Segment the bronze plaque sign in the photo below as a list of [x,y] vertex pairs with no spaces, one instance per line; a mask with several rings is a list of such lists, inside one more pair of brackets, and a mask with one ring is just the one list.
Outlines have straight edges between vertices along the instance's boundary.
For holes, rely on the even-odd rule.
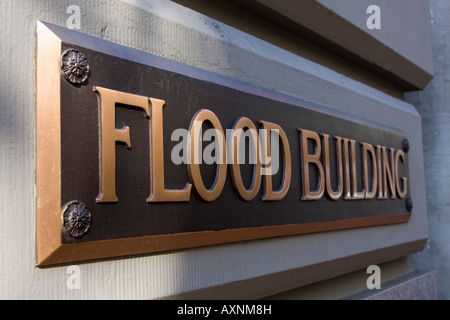
[[39,22],[37,38],[37,161],[36,165],[37,209],[37,262],[40,266],[77,261],[140,254],[266,238],[406,222],[410,218],[412,203],[409,197],[408,144],[405,136],[394,129],[360,121],[347,115],[340,117],[327,108],[201,70],[59,27]]

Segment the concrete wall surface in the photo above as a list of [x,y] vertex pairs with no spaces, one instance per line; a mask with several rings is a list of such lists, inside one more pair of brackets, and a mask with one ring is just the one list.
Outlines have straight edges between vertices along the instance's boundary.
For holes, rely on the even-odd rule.
[[[347,57],[376,73],[383,75],[407,90],[422,89],[432,79],[433,69],[431,50],[431,36],[429,18],[428,0],[416,0],[353,0],[345,1],[323,0],[305,0],[301,1],[289,0],[284,1],[264,0],[246,0],[244,1],[232,1],[236,4],[265,17],[267,19],[305,36],[342,56]],[[376,29],[371,24],[371,18],[374,12],[369,6],[377,5],[377,14],[380,19]]]
[[450,23],[448,19],[450,12],[450,2],[443,0],[431,0],[430,5],[432,21],[433,59],[434,59],[435,77],[423,91],[413,92],[405,94],[405,98],[416,107],[422,117],[427,196],[427,203],[429,226],[429,240],[423,252],[415,256],[414,263],[417,269],[435,269],[438,286],[438,295],[440,299],[450,299],[450,252],[449,248],[450,240],[450,206],[449,199],[450,175],[449,164],[450,148],[448,142],[450,138],[450,87],[449,83],[450,75]]
[[[366,268],[369,264],[382,264],[420,251],[428,236],[427,229],[421,118],[412,105],[261,40],[168,0],[1,0],[0,5],[0,30],[2,41],[0,54],[0,141],[0,299],[147,299],[191,297],[202,298],[259,298]],[[127,258],[121,258],[77,264],[81,275],[81,288],[73,290],[68,285],[70,266],[37,268],[35,253],[35,139],[35,63],[36,25],[39,20],[65,27],[70,26],[73,4],[81,10],[80,32],[186,64],[310,102],[318,110],[350,120],[375,126],[397,128],[408,137],[411,147],[408,154],[410,175],[411,196],[414,202],[414,211],[408,223],[262,240]],[[359,286],[365,289],[365,281]]]
[[[353,0],[347,1],[317,0],[323,5],[332,10],[346,19],[359,28],[378,40],[386,46],[404,56],[430,74],[433,74],[433,63],[431,47],[431,36],[430,13],[428,1],[418,0],[399,0],[395,1],[385,0],[370,1],[372,0]],[[372,5],[377,5],[380,9],[381,22],[380,29],[367,29],[367,20],[370,15],[366,10]],[[367,14],[359,14],[363,12]]]

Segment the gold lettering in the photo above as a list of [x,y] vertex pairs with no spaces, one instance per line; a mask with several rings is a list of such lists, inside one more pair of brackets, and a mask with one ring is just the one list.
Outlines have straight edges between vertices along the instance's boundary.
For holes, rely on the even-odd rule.
[[344,200],[352,200],[351,189],[351,181],[350,166],[349,151],[348,144],[350,140],[346,138],[343,139],[344,147],[344,153],[345,173],[345,189]]
[[182,202],[189,201],[191,192],[192,185],[188,182],[184,189],[177,190],[169,189],[165,189],[164,168],[163,132],[163,107],[165,104],[165,100],[150,98],[151,106],[151,142],[150,146],[151,152],[151,168],[150,172],[151,176],[151,190],[149,198],[148,196],[147,202]]
[[351,140],[350,139],[352,160],[351,159],[352,164],[353,192],[352,200],[360,200],[364,199],[365,195],[365,190],[359,191],[357,189],[358,185],[357,180],[356,152],[355,150],[356,146],[356,142],[355,140]]
[[[303,129],[299,129],[301,137],[301,166],[303,179],[301,200],[320,200],[326,192],[331,200],[338,200],[343,196],[344,200],[379,199],[387,199],[389,190],[392,199],[405,198],[408,192],[408,177],[400,177],[399,162],[405,163],[405,152],[389,147],[389,157],[387,147],[361,142],[361,189],[358,190],[356,140],[335,136],[336,186],[333,190],[330,160],[330,135]],[[147,118],[152,118],[149,126],[150,146],[150,195],[146,202],[178,202],[190,200],[192,184],[187,182],[184,189],[165,189],[164,171],[163,120],[163,109],[165,101],[94,86],[99,102],[100,149],[99,162],[99,193],[95,202],[119,202],[116,192],[116,143],[123,143],[131,149],[130,127],[126,126],[120,129],[116,128],[116,104],[120,103],[126,106],[143,110]],[[277,124],[265,121],[259,121],[263,129],[259,134],[253,122],[248,117],[240,117],[233,126],[231,141],[231,166],[233,183],[239,195],[246,201],[251,201],[258,195],[264,175],[264,193],[261,201],[278,201],[284,199],[290,187],[292,170],[289,142],[283,129]],[[227,167],[227,151],[225,135],[220,121],[212,111],[205,109],[198,111],[192,120],[190,128],[190,139],[187,150],[190,158],[188,169],[190,177],[200,197],[209,203],[216,200],[222,192],[226,181]],[[205,121],[211,122],[213,130],[217,169],[213,185],[208,190],[204,185],[200,169],[202,146],[202,126]],[[244,185],[241,174],[242,144],[246,136],[251,140],[249,154],[256,155],[249,161],[254,165],[252,181],[248,190]],[[282,182],[278,190],[273,190],[272,176],[278,168],[273,160],[280,158],[271,144],[272,131],[278,132],[283,152],[283,163]],[[316,190],[311,190],[313,179],[317,179]],[[314,151],[309,152],[308,144],[314,146]],[[314,168],[316,174],[311,178]]]
[[376,146],[377,152],[376,150],[377,155],[377,159],[378,183],[378,194],[377,199],[386,199],[384,198],[383,187],[383,179],[382,181],[383,170],[381,158],[382,154],[382,146],[378,145]]
[[121,129],[115,129],[115,107],[116,103],[121,103],[126,105],[143,109],[147,117],[150,117],[147,97],[121,92],[99,87],[94,87],[94,91],[99,94],[100,114],[100,124],[101,128],[100,133],[100,192],[95,202],[118,202],[116,191],[116,142],[124,142],[131,149],[130,133],[128,125]]
[[[232,145],[233,160],[231,165],[233,182],[236,189],[239,194],[244,200],[249,201],[253,200],[256,196],[260,189],[262,176],[261,175],[261,168],[262,166],[259,154],[261,150],[259,138],[256,126],[253,123],[248,117],[240,117],[233,127],[233,134],[231,143]],[[241,156],[240,152],[241,150],[240,145],[245,142],[240,138],[248,134],[252,141],[250,146],[254,151],[254,159],[255,166],[253,172],[253,176],[250,190],[246,189],[242,181],[240,166],[240,162]],[[246,133],[243,132],[246,127],[248,129]],[[253,161],[250,158],[250,163]]]
[[[321,144],[320,139],[318,134],[312,131],[300,129],[301,135],[301,152],[303,167],[303,193],[302,200],[320,200],[324,193],[325,188],[324,177],[324,173],[322,165],[320,161],[321,151]],[[310,164],[315,164],[318,173],[317,186],[316,190],[311,191],[310,182]],[[309,154],[308,149],[308,139],[315,141],[315,150],[313,154]]]
[[[266,168],[263,168],[265,172],[264,179],[264,194],[261,201],[280,201],[285,197],[290,187],[291,179],[291,153],[288,139],[283,129],[277,124],[265,121],[259,121],[265,131],[265,148],[266,152],[263,153],[265,158],[262,162],[266,164]],[[272,163],[268,166],[269,161],[268,158],[274,156],[279,156],[277,155],[272,155],[271,148],[272,150],[271,141],[271,130],[278,130],[279,136],[281,140],[281,146],[283,150],[283,158],[284,162],[283,167],[283,176],[282,183],[279,189],[275,191],[273,190],[271,168],[272,170]]]
[[[378,182],[377,175],[377,165],[376,160],[375,151],[372,145],[363,142],[362,145],[363,150],[362,151],[363,155],[364,177],[365,189],[366,193],[365,195],[365,199],[371,199],[375,198],[377,189]],[[372,170],[372,177],[370,180],[372,181],[371,185],[369,182],[368,163],[368,159],[367,155],[369,152],[371,156]]]
[[322,134],[323,139],[324,151],[325,170],[326,188],[327,193],[331,200],[339,200],[343,193],[343,174],[342,151],[342,137],[335,137],[336,141],[336,149],[337,169],[336,169],[338,177],[337,184],[337,189],[335,192],[332,188],[331,183],[330,154],[329,149],[329,134]]
[[389,167],[389,161],[387,157],[386,147],[382,147],[383,172],[384,191],[383,195],[383,199],[387,199],[387,183],[389,179],[389,187],[391,194],[391,199],[395,199],[396,197],[395,173],[394,150],[393,148],[390,148],[390,155],[391,155],[390,159],[391,167]]
[[[191,137],[190,154],[191,160],[188,167],[191,178],[199,195],[207,202],[211,202],[217,199],[220,195],[226,181],[227,167],[225,159],[226,159],[226,144],[224,132],[221,123],[215,114],[211,110],[203,109],[198,111],[191,123],[190,132]],[[208,121],[214,126],[216,139],[215,143],[219,144],[217,149],[220,154],[216,157],[221,160],[217,165],[218,167],[215,180],[212,187],[209,189],[206,188],[203,182],[200,170],[200,159],[198,158],[202,151],[200,148],[200,142],[202,130],[201,129],[204,121]]]
[[405,155],[403,151],[399,149],[396,153],[395,158],[395,167],[396,185],[397,191],[400,198],[403,199],[406,197],[408,191],[407,188],[407,179],[408,178],[404,177],[401,178],[403,186],[403,191],[400,185],[399,176],[399,170],[398,168],[400,157],[403,164]]

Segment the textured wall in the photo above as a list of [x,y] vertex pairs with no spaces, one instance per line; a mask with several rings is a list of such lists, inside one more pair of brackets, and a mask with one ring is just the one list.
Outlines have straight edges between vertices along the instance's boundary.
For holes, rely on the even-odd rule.
[[[305,0],[301,1],[291,0],[278,1],[274,0],[249,0],[234,2],[247,4],[251,7],[256,5],[255,11],[260,12],[270,9],[265,18],[273,21],[273,11],[282,16],[275,19],[276,23],[283,24],[294,31],[299,25],[313,32],[312,41],[318,41],[318,35],[326,39],[321,45],[325,45],[331,51],[360,63],[363,67],[385,76],[406,90],[415,90],[424,88],[431,79],[433,74],[430,46],[430,34],[428,0],[350,0],[346,1],[324,0]],[[366,11],[370,5],[378,5],[380,9],[380,29],[371,30],[367,28],[366,22],[369,17]],[[299,27],[298,33],[309,34]]]
[[429,241],[424,251],[415,257],[415,265],[421,269],[437,269],[438,294],[440,299],[450,299],[450,252],[449,248],[450,242],[450,204],[449,200],[450,190],[450,70],[450,19],[450,2],[446,0],[431,0],[430,5],[432,17],[432,39],[435,76],[431,83],[421,92],[406,93],[406,100],[414,104],[422,116],[426,179],[427,201],[429,228]]
[[[428,0],[351,0],[340,1],[328,0],[317,0],[322,4],[331,9],[374,37],[386,46],[401,54],[416,64],[429,73],[433,74],[432,56],[431,49],[431,36],[429,18],[429,7]],[[381,29],[375,29],[371,30],[367,29],[366,24],[367,17],[366,10],[371,5],[377,5],[380,7],[381,21]],[[393,61],[385,61],[386,65]]]
[[[340,260],[339,268],[325,268],[321,279],[364,268],[364,263],[376,263],[400,257],[398,251],[387,255],[380,249],[412,242],[426,238],[426,210],[423,195],[423,167],[420,119],[412,106],[325,68],[168,1],[68,0],[1,0],[0,5],[0,26],[2,43],[0,53],[0,184],[0,298],[41,299],[82,298],[87,299],[158,298],[249,279],[260,277],[259,288],[249,285],[238,287],[232,292],[249,298],[272,294],[304,284],[310,278],[308,273],[299,273],[294,270],[306,267],[314,274],[314,264]],[[35,148],[35,32],[37,19],[64,26],[68,17],[66,10],[72,4],[79,5],[81,12],[81,32],[89,34],[261,86],[328,106],[328,112],[348,118],[395,126],[399,123],[412,144],[410,168],[412,192],[415,213],[407,224],[354,230],[250,242],[154,255],[81,264],[81,290],[67,290],[67,266],[43,269],[35,268],[35,194],[34,190]],[[291,269],[286,278],[273,276],[270,288],[266,283],[264,276],[284,272]],[[349,263],[341,258],[357,256],[372,251],[377,253]]]

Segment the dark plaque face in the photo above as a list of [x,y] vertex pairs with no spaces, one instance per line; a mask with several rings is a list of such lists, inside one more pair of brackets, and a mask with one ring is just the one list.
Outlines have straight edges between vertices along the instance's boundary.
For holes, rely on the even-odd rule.
[[346,120],[324,112],[326,108],[318,106],[321,112],[309,103],[104,41],[51,25],[40,24],[38,30],[37,69],[37,221],[38,266],[92,259],[157,252],[201,246],[289,235],[406,222],[413,207],[409,197],[408,147],[406,137],[396,130]]

